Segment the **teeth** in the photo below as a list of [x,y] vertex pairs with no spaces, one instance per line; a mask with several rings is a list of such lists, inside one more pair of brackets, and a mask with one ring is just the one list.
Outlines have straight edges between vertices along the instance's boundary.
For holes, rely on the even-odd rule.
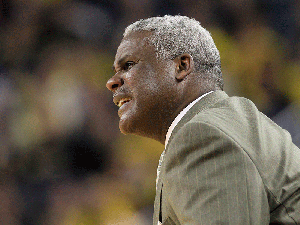
[[118,103],[118,107],[120,107],[125,103],[131,100],[131,98],[125,98],[121,99]]

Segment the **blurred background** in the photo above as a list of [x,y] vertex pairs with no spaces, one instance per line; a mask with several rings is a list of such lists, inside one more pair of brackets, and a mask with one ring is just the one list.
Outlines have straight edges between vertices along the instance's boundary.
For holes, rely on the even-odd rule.
[[156,167],[164,146],[152,140],[134,136],[120,134],[118,127],[117,107],[112,103],[112,96],[105,86],[106,81],[113,75],[112,66],[116,50],[121,40],[125,27],[139,19],[168,14],[175,15],[185,15],[199,20],[211,33],[220,51],[226,90],[229,95],[243,96],[252,100],[258,108],[284,128],[289,130],[295,143],[300,147],[300,42],[300,2],[295,0],[204,0],[200,1],[168,0],[37,0],[2,0],[0,7],[0,163],[0,224],[32,225],[41,224],[75,225],[112,224],[137,224],[148,225],[152,224],[153,203],[155,194]]

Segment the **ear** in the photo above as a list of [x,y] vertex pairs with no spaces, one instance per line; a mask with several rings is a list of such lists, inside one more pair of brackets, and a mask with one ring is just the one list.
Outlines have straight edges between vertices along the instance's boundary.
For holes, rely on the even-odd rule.
[[174,60],[176,64],[176,79],[178,80],[182,80],[193,71],[194,67],[194,62],[192,57],[190,54],[184,53],[186,54],[182,54],[176,57]]

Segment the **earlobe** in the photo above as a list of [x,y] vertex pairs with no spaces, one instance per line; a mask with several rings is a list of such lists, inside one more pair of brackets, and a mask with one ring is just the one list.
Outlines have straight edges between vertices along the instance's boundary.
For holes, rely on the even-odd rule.
[[178,80],[182,80],[188,75],[192,72],[194,65],[193,59],[191,55],[186,53],[184,54],[182,54],[176,57],[175,62],[177,64],[176,79]]

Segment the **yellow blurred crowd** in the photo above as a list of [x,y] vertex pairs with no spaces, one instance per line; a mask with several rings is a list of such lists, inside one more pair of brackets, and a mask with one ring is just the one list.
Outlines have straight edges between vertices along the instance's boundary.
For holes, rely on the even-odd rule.
[[[141,7],[152,6],[130,17],[137,10],[128,0],[118,0],[114,4],[108,1],[15,0],[2,3],[0,31],[1,52],[0,63],[0,111],[1,115],[0,158],[0,224],[65,224],[76,225],[103,224],[107,225],[152,224],[151,216],[155,192],[156,169],[160,155],[164,148],[160,143],[141,137],[120,134],[118,127],[117,107],[113,105],[111,93],[105,87],[106,81],[113,75],[112,66],[116,48],[121,39],[124,28],[129,24],[142,17],[154,16],[157,12],[178,13],[196,18],[210,31],[220,51],[226,92],[230,95],[237,95],[249,98],[257,105],[259,109],[271,117],[293,105],[297,111],[300,107],[300,54],[295,54],[300,48],[300,44],[293,45],[281,34],[268,24],[253,5],[255,1],[247,0],[220,2],[234,11],[242,5],[247,6],[237,14],[239,26],[231,33],[212,19],[215,5],[209,1],[195,1],[185,5],[185,1],[177,1],[172,12],[168,5],[161,9],[161,1],[141,1]],[[100,28],[99,34],[93,33],[94,39],[89,38],[89,31],[83,21],[92,21],[95,12],[107,19],[110,29]],[[88,167],[91,158],[86,158],[85,153],[90,153],[96,157],[102,154],[106,162],[99,160],[99,167]],[[94,145],[79,146],[80,152],[76,151],[77,141],[75,134],[82,141],[93,140]],[[293,122],[296,128],[292,132],[300,131],[300,115],[294,113]],[[114,15],[114,7],[119,8],[123,6],[125,10],[122,15]],[[98,37],[101,31],[109,33],[107,37]],[[300,27],[300,18],[294,18],[296,24]],[[286,111],[285,119],[289,120],[290,111]],[[155,5],[160,6],[160,11],[156,11]],[[190,11],[194,3],[197,7]],[[299,133],[294,136],[300,140]],[[292,6],[300,9],[299,4]],[[85,35],[80,36],[82,30]]]

